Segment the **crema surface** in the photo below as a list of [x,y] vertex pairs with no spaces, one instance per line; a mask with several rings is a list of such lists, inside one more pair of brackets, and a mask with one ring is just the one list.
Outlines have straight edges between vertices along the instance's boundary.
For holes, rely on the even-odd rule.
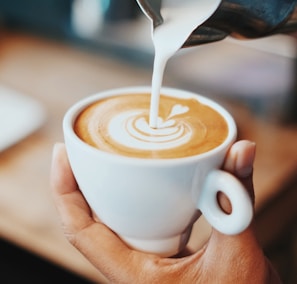
[[107,152],[132,157],[165,159],[166,158],[177,158],[191,156],[206,152],[218,146],[227,138],[228,128],[226,121],[218,112],[194,99],[184,99],[162,95],[161,94],[159,106],[159,114],[156,128],[151,128],[149,124],[150,94],[127,94],[106,98],[92,104],[85,108],[76,119],[74,126],[74,130],[80,139],[94,147]]

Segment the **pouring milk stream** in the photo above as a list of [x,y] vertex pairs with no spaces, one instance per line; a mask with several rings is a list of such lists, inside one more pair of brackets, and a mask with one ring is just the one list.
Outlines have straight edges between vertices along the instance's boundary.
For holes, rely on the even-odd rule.
[[196,28],[207,20],[216,10],[222,0],[189,0],[185,1],[173,0],[163,0],[162,3],[162,11],[161,11],[164,22],[156,28],[152,30],[152,38],[155,50],[155,54],[153,71],[151,101],[150,107],[149,124],[151,128],[159,128],[158,118],[159,100],[164,71],[168,60],[180,49],[187,39]]

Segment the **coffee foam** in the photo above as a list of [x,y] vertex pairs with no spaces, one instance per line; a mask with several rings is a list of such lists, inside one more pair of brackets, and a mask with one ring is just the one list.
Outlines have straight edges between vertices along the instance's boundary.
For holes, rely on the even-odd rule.
[[162,95],[160,101],[159,116],[157,122],[157,128],[151,128],[149,125],[149,116],[150,94],[136,94],[131,95],[121,95],[101,100],[89,106],[80,114],[75,123],[74,129],[78,136],[87,143],[99,149],[109,152],[126,156],[150,158],[173,158],[190,156],[208,151],[220,145],[225,139],[227,135],[227,125],[223,117],[213,109],[200,103],[195,99],[181,99]]

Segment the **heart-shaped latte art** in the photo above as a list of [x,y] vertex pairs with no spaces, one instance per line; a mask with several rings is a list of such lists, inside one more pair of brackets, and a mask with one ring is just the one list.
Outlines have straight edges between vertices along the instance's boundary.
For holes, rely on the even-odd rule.
[[180,104],[175,104],[172,108],[172,109],[169,116],[168,115],[168,119],[174,116],[179,115],[185,113],[189,111],[189,107],[188,106],[184,106]]

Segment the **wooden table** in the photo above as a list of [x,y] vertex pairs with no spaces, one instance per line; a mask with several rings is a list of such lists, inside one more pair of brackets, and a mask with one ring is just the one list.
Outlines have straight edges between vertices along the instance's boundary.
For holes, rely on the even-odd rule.
[[[49,177],[52,147],[55,141],[63,141],[61,127],[62,117],[67,109],[76,101],[86,96],[105,89],[134,85],[149,85],[151,78],[151,71],[144,68],[137,67],[96,54],[88,53],[61,43],[20,34],[6,33],[1,35],[0,48],[0,84],[14,88],[37,99],[45,106],[47,113],[47,120],[43,127],[38,131],[18,144],[0,153],[0,236],[68,269],[95,281],[102,283],[104,278],[65,240],[60,230],[58,217],[49,192]],[[240,138],[250,139],[257,142],[257,155],[255,167],[256,204],[257,212],[263,212],[268,208],[272,212],[271,204],[283,193],[284,185],[295,177],[297,168],[297,131],[295,127],[286,127],[268,123],[257,119],[244,107],[230,104],[226,105],[237,121],[239,126]],[[262,237],[263,245],[272,241],[281,228],[275,228],[266,236]],[[291,215],[297,216],[296,207],[293,203],[289,216],[284,216],[291,222]],[[165,78],[165,84],[175,86],[176,82],[170,82],[170,78]],[[281,212],[278,212],[278,220],[283,223]],[[209,229],[204,223],[206,235]]]

